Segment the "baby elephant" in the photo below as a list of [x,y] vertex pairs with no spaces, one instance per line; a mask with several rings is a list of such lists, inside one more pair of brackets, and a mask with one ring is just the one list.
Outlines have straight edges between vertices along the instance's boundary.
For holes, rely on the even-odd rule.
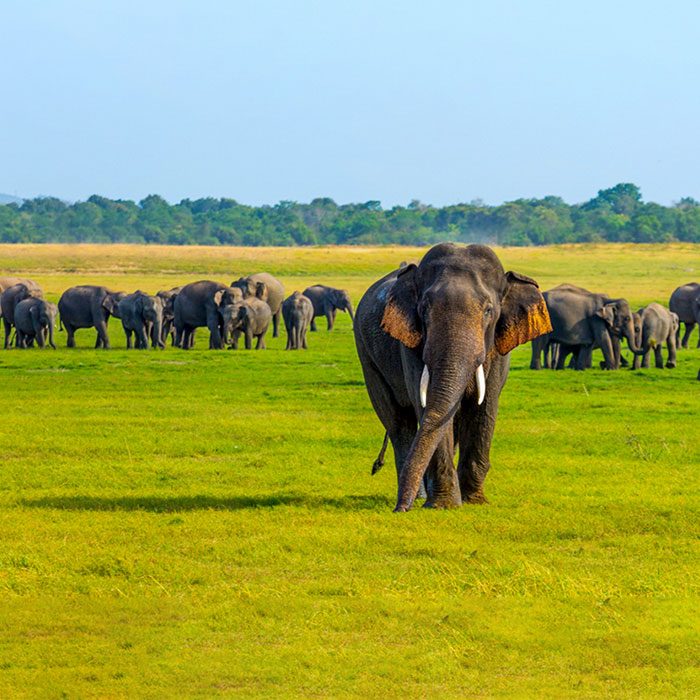
[[162,336],[163,316],[163,299],[157,296],[150,296],[139,290],[125,297],[119,301],[119,313],[126,336],[127,349],[132,349],[132,332],[136,338],[135,349],[148,349],[150,337],[152,347],[165,348],[164,340]]
[[223,336],[226,342],[230,337],[230,345],[237,350],[239,334],[244,333],[245,349],[251,349],[253,337],[257,338],[256,349],[266,349],[264,337],[267,331],[272,318],[272,313],[268,303],[256,297],[249,297],[220,308],[220,313],[223,319]]
[[655,366],[660,369],[664,368],[662,352],[662,345],[666,342],[668,353],[666,367],[673,369],[676,365],[677,336],[679,325],[678,315],[657,303],[651,303],[646,307],[639,310],[640,320],[637,342],[640,349],[635,354],[633,369],[645,368],[649,367],[650,354],[653,348],[655,356]]
[[303,294],[312,301],[314,312],[314,317],[311,322],[311,330],[316,331],[315,317],[325,315],[327,320],[327,327],[329,331],[333,329],[338,309],[348,313],[352,321],[354,321],[354,316],[352,304],[348,292],[345,290],[333,288],[323,285],[315,285],[305,289]]
[[17,336],[17,347],[24,348],[30,347],[36,341],[40,348],[45,348],[47,341],[51,348],[56,349],[54,341],[54,329],[58,310],[56,305],[43,299],[31,297],[19,302],[14,311],[14,318]]
[[286,350],[303,349],[307,349],[306,334],[314,314],[314,308],[312,302],[305,296],[298,291],[296,291],[284,301],[282,307],[282,313],[287,334]]

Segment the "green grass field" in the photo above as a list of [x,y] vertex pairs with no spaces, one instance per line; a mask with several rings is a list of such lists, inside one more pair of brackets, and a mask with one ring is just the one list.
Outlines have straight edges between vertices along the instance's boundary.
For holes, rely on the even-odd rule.
[[[269,339],[267,352],[209,352],[201,329],[194,351],[127,352],[118,322],[110,326],[114,351],[94,351],[94,331],[78,331],[78,349],[65,349],[65,334],[58,333],[58,351],[0,351],[4,417],[0,429],[0,697],[187,697],[229,695],[276,697],[499,697],[692,697],[700,686],[700,381],[700,349],[680,351],[677,370],[531,372],[528,345],[513,352],[511,374],[504,390],[486,490],[491,505],[394,515],[396,476],[391,462],[373,478],[369,472],[384,435],[367,398],[347,316],[340,315],[335,332],[310,334],[308,352],[284,352],[285,338]],[[0,274],[25,274],[39,281],[53,300],[72,283],[105,282],[121,290],[151,290],[208,277],[228,282],[243,273],[267,270],[281,278],[289,292],[317,281],[347,287],[356,302],[369,284],[399,262],[420,257],[418,249],[251,249],[104,247],[94,246],[0,246]],[[627,297],[634,306],[654,300],[666,304],[673,287],[700,277],[699,246],[601,246],[498,250],[505,266],[536,277],[544,289],[566,280]]]

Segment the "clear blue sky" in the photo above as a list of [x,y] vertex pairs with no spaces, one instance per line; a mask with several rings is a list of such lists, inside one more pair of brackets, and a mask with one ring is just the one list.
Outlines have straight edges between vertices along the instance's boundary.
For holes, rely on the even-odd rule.
[[685,1],[426,1],[178,0],[5,0],[0,6],[0,56],[2,75],[0,110],[0,191],[27,197],[46,193],[72,200],[98,195],[137,199],[154,192],[173,202],[185,197],[228,196],[250,205],[329,196],[340,202],[380,199],[385,206],[417,200],[437,205],[481,198],[489,203],[555,194],[573,203],[624,180],[639,184],[646,199],[666,204],[688,194],[700,200],[700,39],[700,3]]

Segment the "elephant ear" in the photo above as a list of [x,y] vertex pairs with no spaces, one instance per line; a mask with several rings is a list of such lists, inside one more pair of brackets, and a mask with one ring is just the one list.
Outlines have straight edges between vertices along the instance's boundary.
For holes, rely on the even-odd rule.
[[416,279],[417,267],[414,263],[401,269],[394,284],[388,293],[386,304],[380,326],[384,331],[407,347],[414,348],[418,346],[422,340],[421,325],[417,310],[418,298],[418,291]]
[[258,299],[263,300],[267,300],[268,296],[268,290],[267,285],[263,282],[257,282],[255,288],[255,295]]
[[612,327],[614,323],[615,313],[613,304],[605,304],[603,307],[595,312],[595,315],[603,319],[608,326]]
[[495,336],[495,345],[497,350],[501,355],[505,355],[519,345],[552,331],[551,322],[545,301],[535,279],[510,271],[506,273],[507,287],[501,303],[501,314],[496,325]]
[[111,294],[107,294],[102,303],[102,305],[105,309],[115,316],[118,312],[118,300]]
[[214,302],[216,306],[220,306],[225,290],[222,289],[214,293],[213,298]]

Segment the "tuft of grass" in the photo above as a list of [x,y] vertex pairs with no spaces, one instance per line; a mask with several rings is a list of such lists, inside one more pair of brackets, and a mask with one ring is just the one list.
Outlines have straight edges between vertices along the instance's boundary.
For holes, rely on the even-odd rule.
[[[94,351],[94,331],[78,331],[78,349],[49,351],[0,351],[5,416],[0,426],[0,696],[380,696],[692,696],[700,683],[698,608],[700,494],[699,349],[680,351],[676,370],[530,372],[528,347],[517,348],[502,399],[486,490],[491,504],[443,512],[416,510],[402,517],[391,514],[397,481],[391,463],[373,478],[369,473],[384,434],[366,396],[348,317],[340,314],[336,331],[310,334],[308,352],[284,352],[285,338],[268,339],[269,351],[208,352],[202,330],[193,351],[127,352],[118,322],[110,325],[114,351]],[[114,288],[154,290],[197,278],[227,279],[262,268],[280,274],[289,291],[318,281],[348,287],[355,301],[371,282],[401,260],[418,258],[422,251],[407,249],[163,249],[122,246],[0,246],[2,274],[21,272],[37,278],[54,297],[71,284],[107,280]],[[572,247],[498,251],[506,266],[534,276],[545,288],[566,280],[629,297],[632,303],[666,302],[671,290],[700,270],[700,249],[677,245]]]

